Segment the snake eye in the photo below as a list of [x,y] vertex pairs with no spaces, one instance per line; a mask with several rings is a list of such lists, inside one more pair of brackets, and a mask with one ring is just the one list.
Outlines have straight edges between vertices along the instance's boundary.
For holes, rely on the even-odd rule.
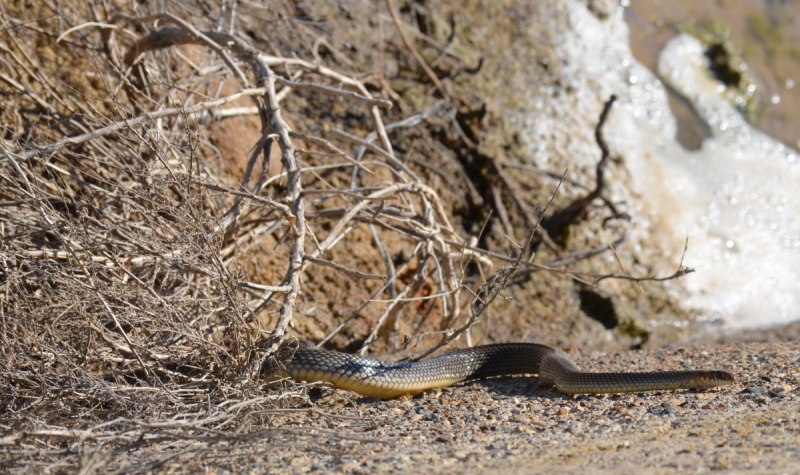
[[701,377],[696,380],[697,388],[700,389],[708,389],[736,382],[736,378],[733,372],[721,370],[713,370],[702,373]]
[[724,381],[732,382],[736,382],[736,378],[734,374],[732,372],[728,371],[714,371],[714,374],[715,378]]

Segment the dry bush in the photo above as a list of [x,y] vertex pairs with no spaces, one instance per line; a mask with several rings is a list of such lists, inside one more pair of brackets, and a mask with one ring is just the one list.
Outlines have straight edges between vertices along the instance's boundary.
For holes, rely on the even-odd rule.
[[[250,46],[222,10],[217,16],[230,21],[231,35],[205,21],[184,22],[183,18],[203,18],[204,3],[173,5],[182,17],[139,10],[127,17],[107,3],[74,3],[60,10],[44,2],[39,11],[22,13],[22,2],[0,9],[4,28],[0,51],[3,110],[0,179],[2,291],[0,336],[3,428],[4,466],[13,467],[37,450],[35,464],[79,459],[86,470],[131,447],[167,439],[243,438],[227,430],[266,426],[272,411],[309,402],[306,392],[268,384],[257,376],[261,361],[275,350],[291,324],[303,288],[301,274],[313,265],[337,273],[341,278],[378,280],[375,298],[387,291],[391,298],[361,346],[364,352],[428,280],[439,282],[443,330],[459,320],[461,284],[456,273],[465,243],[453,228],[440,199],[392,149],[386,130],[411,127],[451,112],[443,103],[425,113],[385,127],[380,109],[393,103],[374,97],[360,81],[313,60],[264,53]],[[367,139],[357,139],[357,131],[331,130],[327,138],[292,131],[280,115],[281,102],[298,90],[343,101],[347,108],[367,110]],[[212,164],[218,149],[209,137],[209,124],[241,115],[255,115],[260,121],[260,139],[246,146],[251,152],[243,176],[231,177]],[[369,229],[386,265],[385,275],[367,273],[332,262],[326,253],[359,227]],[[270,285],[252,281],[240,265],[248,250],[264,239],[273,239],[283,275]],[[397,264],[379,237],[388,234],[398,236],[406,258]],[[289,45],[302,42],[292,25],[278,22],[276,35]],[[138,465],[120,461],[115,467],[138,470],[159,463],[151,459]],[[253,438],[275,435],[291,439],[292,431],[251,434]],[[335,336],[358,311],[325,338]],[[297,129],[322,132],[312,123]],[[397,290],[398,276],[403,276],[403,290]],[[112,442],[111,452],[100,448]]]

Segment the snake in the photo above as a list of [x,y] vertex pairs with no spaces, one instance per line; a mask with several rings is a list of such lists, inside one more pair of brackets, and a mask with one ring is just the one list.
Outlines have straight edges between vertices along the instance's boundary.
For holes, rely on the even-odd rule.
[[515,343],[493,344],[451,351],[436,357],[413,362],[407,361],[395,362],[329,350],[314,349],[313,345],[303,342],[290,360],[272,368],[269,372],[301,382],[328,382],[338,388],[352,391],[365,396],[389,399],[475,380],[504,376],[538,375],[540,386],[551,387],[564,394],[597,394],[690,389],[706,390],[733,383],[737,380],[732,372],[725,370],[703,370],[640,372],[584,372],[569,360],[565,352],[558,348],[537,343]]

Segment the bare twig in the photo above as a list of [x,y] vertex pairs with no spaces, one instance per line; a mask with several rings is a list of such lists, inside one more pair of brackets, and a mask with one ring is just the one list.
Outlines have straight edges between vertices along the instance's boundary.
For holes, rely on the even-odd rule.
[[368,280],[386,280],[388,276],[364,273],[329,261],[306,255],[304,259],[313,263],[333,268],[340,271],[357,278]]
[[[517,257],[512,266],[502,269],[480,288],[473,299],[470,308],[472,314],[469,319],[464,325],[445,337],[441,342],[411,361],[418,361],[436,351],[440,348],[447,345],[473,326],[488,307],[513,278],[519,268],[523,263],[523,258],[529,249],[541,221],[530,230],[525,245],[520,249]],[[544,211],[546,212],[552,203],[559,189],[562,182],[559,182]]]
[[370,300],[364,303],[361,307],[351,314],[348,318],[343,321],[321,341],[315,346],[319,349],[322,346],[346,326],[351,321],[359,315],[371,302],[371,300],[384,291],[407,267],[423,246],[423,243],[419,243],[414,250],[412,254],[409,258],[397,271],[394,275],[390,276],[388,281],[376,292],[372,296]]
[[133,118],[117,122],[89,133],[63,139],[44,147],[30,150],[18,150],[12,153],[20,158],[26,159],[41,155],[53,153],[68,145],[77,145],[136,126],[143,123],[169,117],[188,115],[216,108],[244,97],[257,96],[263,95],[267,90],[263,88],[250,88],[229,96],[215,100],[202,103],[186,108],[169,108],[147,113]]
[[375,106],[390,109],[393,105],[391,101],[380,99],[376,99],[340,89],[311,83],[291,81],[280,78],[277,78],[275,82],[291,87],[296,90],[312,90],[319,91],[338,96],[344,97]]
[[[393,326],[398,313],[404,302],[416,300],[404,298],[407,296],[416,294],[424,283],[425,268],[428,257],[423,257],[414,276],[401,293],[391,301],[385,310],[373,326],[373,328],[359,350],[359,354],[364,355],[368,349],[378,338],[380,330],[386,326]],[[369,301],[376,301],[374,298]]]
[[595,134],[596,140],[602,152],[602,157],[596,167],[596,184],[594,189],[583,197],[576,200],[569,205],[555,212],[544,220],[543,225],[554,238],[562,236],[566,228],[568,227],[583,214],[588,206],[596,199],[602,196],[605,186],[604,172],[610,153],[609,149],[602,135],[602,128],[605,123],[614,103],[617,97],[613,94],[605,103],[595,130]]
[[403,42],[420,65],[441,94],[443,98],[447,99],[448,95],[443,85],[433,71],[428,65],[406,34],[402,25],[402,22],[392,0],[386,0],[390,13]]

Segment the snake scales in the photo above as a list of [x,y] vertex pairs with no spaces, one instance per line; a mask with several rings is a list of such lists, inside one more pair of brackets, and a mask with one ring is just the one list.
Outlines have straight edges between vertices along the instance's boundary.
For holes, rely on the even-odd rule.
[[496,344],[452,351],[437,357],[415,362],[392,362],[334,351],[299,348],[290,361],[269,371],[295,380],[308,382],[327,381],[339,388],[353,391],[363,395],[381,398],[392,398],[436,388],[446,387],[461,382],[491,377],[530,374],[538,374],[540,385],[549,386],[565,394],[592,394],[684,389],[709,389],[735,382],[735,376],[729,371],[715,370],[626,373],[613,372],[595,373],[584,372],[572,363],[562,350],[547,345],[524,343]]

